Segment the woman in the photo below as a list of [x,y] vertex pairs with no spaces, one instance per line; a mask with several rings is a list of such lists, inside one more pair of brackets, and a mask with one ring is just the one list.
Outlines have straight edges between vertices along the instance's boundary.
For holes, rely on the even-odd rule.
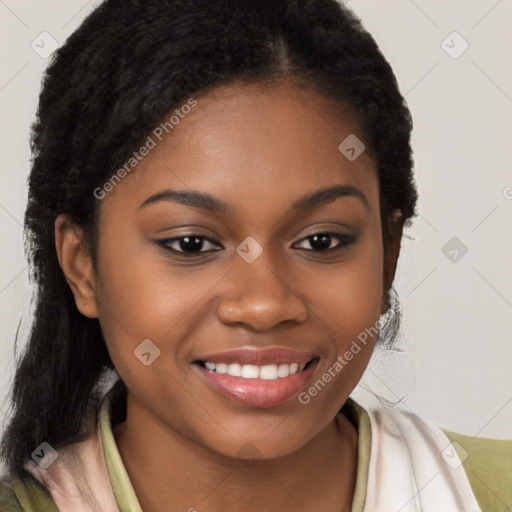
[[351,11],[334,1],[164,1],[108,0],[99,6],[58,51],[46,74],[32,137],[33,162],[25,221],[37,294],[35,317],[27,351],[18,366],[13,388],[13,414],[2,441],[2,454],[9,470],[1,486],[2,510],[72,511],[364,511],[486,511],[512,505],[510,472],[505,455],[512,443],[467,437],[446,431],[398,408],[390,409],[367,397],[350,398],[377,344],[392,343],[400,315],[392,292],[403,227],[414,217],[417,198],[409,143],[412,121],[389,65]]

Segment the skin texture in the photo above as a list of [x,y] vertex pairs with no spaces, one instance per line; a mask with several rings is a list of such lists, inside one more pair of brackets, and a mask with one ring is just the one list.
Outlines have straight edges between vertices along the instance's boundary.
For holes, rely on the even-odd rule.
[[[351,133],[364,137],[351,110],[307,88],[285,82],[262,86],[228,84],[196,97],[199,103],[141,163],[100,202],[96,269],[92,262],[80,229],[61,215],[56,222],[56,242],[59,260],[83,315],[99,319],[114,365],[129,389],[127,420],[113,428],[118,447],[144,512],[196,509],[200,511],[241,510],[350,510],[355,484],[358,432],[339,411],[365,370],[376,342],[374,338],[305,406],[295,398],[270,408],[247,407],[225,398],[208,386],[193,361],[205,355],[243,347],[286,347],[317,354],[320,360],[305,389],[318,380],[364,329],[374,326],[386,308],[382,298],[394,277],[403,225],[397,216],[391,247],[383,251],[376,165],[368,150],[350,162],[337,147]],[[140,207],[147,198],[165,189],[193,190],[213,195],[229,205],[230,212],[213,212],[164,200]],[[345,196],[301,212],[291,211],[291,204],[304,195],[334,185],[352,184],[365,195],[368,205],[355,196]],[[154,242],[193,233],[213,238],[189,259]],[[323,231],[356,236],[356,242],[328,253],[314,249],[310,236]],[[250,265],[236,253],[237,246],[249,235],[263,247],[263,253]],[[145,367],[133,353],[143,339],[150,339],[162,352],[152,364]],[[184,247],[176,240],[167,246],[182,252]],[[333,237],[329,247],[334,248],[344,241]],[[242,460],[249,451],[253,461]]]

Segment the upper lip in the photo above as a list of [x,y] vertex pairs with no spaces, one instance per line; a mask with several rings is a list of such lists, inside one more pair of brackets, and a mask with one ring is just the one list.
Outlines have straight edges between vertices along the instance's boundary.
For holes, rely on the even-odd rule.
[[283,347],[275,347],[262,349],[254,348],[241,348],[208,355],[196,359],[196,362],[206,362],[230,364],[238,363],[242,365],[247,364],[257,365],[284,364],[306,364],[317,357],[314,353],[306,353]]

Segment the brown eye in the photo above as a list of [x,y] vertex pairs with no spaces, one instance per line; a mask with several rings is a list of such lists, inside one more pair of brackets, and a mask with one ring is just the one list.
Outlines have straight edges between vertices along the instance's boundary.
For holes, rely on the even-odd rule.
[[193,234],[189,234],[158,241],[157,244],[170,251],[187,255],[192,255],[201,253],[212,252],[212,248],[207,250],[202,250],[205,246],[208,247],[208,244],[215,246],[219,245],[216,241],[203,235]]
[[[302,239],[299,243],[308,242],[311,248],[312,249],[304,248],[309,251],[320,252],[328,252],[341,249],[355,242],[357,237],[351,235],[329,232],[319,232]],[[334,240],[338,240],[338,244],[333,247],[331,247]]]

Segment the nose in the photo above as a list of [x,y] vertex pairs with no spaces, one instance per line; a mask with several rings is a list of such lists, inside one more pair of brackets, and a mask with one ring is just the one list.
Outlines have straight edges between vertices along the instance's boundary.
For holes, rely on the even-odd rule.
[[242,324],[256,331],[264,331],[286,322],[293,324],[299,324],[305,321],[307,317],[307,308],[304,302],[286,281],[288,272],[279,274],[279,270],[272,263],[270,258],[264,257],[265,251],[260,257],[251,263],[247,263],[240,258],[223,281],[225,287],[218,303],[217,314],[219,319],[226,324]]

